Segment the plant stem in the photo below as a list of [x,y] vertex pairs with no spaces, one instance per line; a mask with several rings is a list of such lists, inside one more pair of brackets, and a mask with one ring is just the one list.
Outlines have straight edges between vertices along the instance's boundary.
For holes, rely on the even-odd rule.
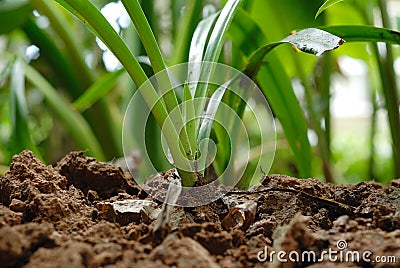
[[311,126],[315,131],[318,137],[318,147],[322,161],[322,167],[326,182],[334,183],[332,168],[331,169],[330,149],[328,144],[327,137],[322,128],[320,122],[320,118],[317,113],[314,104],[314,100],[312,94],[313,88],[309,83],[297,57],[294,56],[293,59],[301,81],[304,87],[304,92],[310,119]]
[[375,98],[376,94],[374,90],[370,89],[372,90],[371,95],[372,110],[371,119],[371,125],[369,141],[370,153],[369,163],[368,170],[368,176],[369,180],[373,180],[375,177],[374,172],[375,152],[375,144],[374,146],[375,135],[377,127],[377,114],[378,106]]
[[[137,86],[139,87],[145,83],[148,79],[144,71],[137,60],[133,55],[122,39],[96,7],[89,0],[55,0],[79,19],[99,38],[103,41],[119,60],[125,68]],[[162,126],[165,121],[171,121],[167,119],[167,112],[158,94],[151,85],[146,90],[141,92],[145,100],[149,107],[152,107],[152,111],[159,125]],[[177,140],[177,135],[171,130],[167,129],[167,133],[164,133],[169,144]]]
[[[165,63],[158,45],[148,21],[138,1],[136,0],[131,1],[129,0],[121,0],[131,18],[142,41],[145,49],[150,60],[155,74],[161,72],[165,73],[166,67]],[[163,75],[161,82],[166,84],[165,85],[161,84],[159,85],[161,94],[165,94],[163,97],[167,112],[171,112],[178,104],[178,102],[171,85],[168,75]]]
[[[388,114],[389,122],[390,126],[393,145],[392,145],[394,165],[395,169],[395,176],[400,178],[400,123],[399,102],[399,98],[397,90],[397,84],[396,75],[394,70],[393,53],[392,47],[390,44],[386,44],[386,56],[379,56],[379,65],[381,77],[381,82],[383,87],[383,91],[385,99],[385,103]],[[385,0],[378,0],[378,4],[381,12],[383,26],[390,29],[390,24],[389,17],[387,11],[387,6]]]
[[[142,41],[155,73],[160,91],[162,101],[166,108],[166,112],[171,119],[172,123],[169,127],[173,131],[178,133],[178,143],[172,139],[168,143],[171,153],[176,164],[181,165],[178,163],[184,164],[184,159],[180,156],[182,148],[184,156],[189,159],[193,158],[194,154],[191,150],[190,143],[186,130],[183,124],[183,118],[180,110],[178,106],[178,101],[174,91],[168,74],[166,70],[166,66],[163,57],[148,21],[138,1],[136,0],[131,1],[127,0],[121,0],[131,18]],[[178,171],[182,179],[183,186],[192,186],[195,181],[191,181],[195,178],[193,175],[186,175],[191,172],[184,172],[178,169]],[[159,126],[162,127],[163,123]],[[165,127],[161,129],[165,130]],[[190,168],[188,165],[186,168]]]
[[331,63],[331,55],[327,53],[328,54],[324,54],[321,60],[321,70],[322,74],[319,78],[317,82],[319,87],[321,91],[321,100],[323,104],[323,108],[322,113],[324,120],[325,133],[327,146],[329,150],[329,158],[331,158],[330,143],[331,145],[331,122],[330,101],[330,97]]

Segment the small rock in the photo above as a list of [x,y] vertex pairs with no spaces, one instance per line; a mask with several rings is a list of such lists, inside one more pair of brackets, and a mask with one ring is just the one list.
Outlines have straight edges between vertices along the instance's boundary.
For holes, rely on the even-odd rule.
[[122,200],[124,201],[106,202],[101,202],[96,205],[101,212],[102,216],[107,220],[111,222],[117,222],[121,225],[127,225],[131,222],[142,222],[140,221],[149,222],[154,221],[158,216],[161,210],[155,202],[147,200]]
[[16,198],[12,199],[10,206],[9,206],[12,211],[17,212],[24,212],[26,208],[26,206],[24,202],[18,199],[14,199]]

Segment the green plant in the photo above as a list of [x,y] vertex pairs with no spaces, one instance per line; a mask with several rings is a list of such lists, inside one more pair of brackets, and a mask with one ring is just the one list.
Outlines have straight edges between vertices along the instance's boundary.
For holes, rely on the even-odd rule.
[[[348,44],[344,48],[317,58],[295,53],[289,46],[270,51],[279,44],[269,40],[283,40],[314,54],[335,48],[340,41],[332,42],[330,47],[320,50],[309,49],[316,40],[299,41],[315,29],[285,38],[292,29],[319,28],[350,42],[382,42],[399,44],[398,32],[371,26],[371,9],[378,8],[382,13],[385,27],[390,28],[384,1],[355,1],[352,7],[344,1],[315,1],[309,7],[297,1],[285,0],[277,2],[228,0],[220,11],[209,9],[211,14],[201,17],[201,12],[209,7],[205,1],[186,1],[180,21],[177,15],[183,4],[172,0],[170,10],[173,19],[170,31],[174,48],[171,54],[161,52],[159,44],[163,38],[155,13],[153,1],[122,1],[133,24],[117,33],[99,9],[108,1],[66,0],[48,1],[40,0],[22,1],[1,1],[6,4],[0,11],[17,18],[14,24],[2,23],[0,32],[7,35],[7,50],[1,54],[4,65],[1,78],[5,87],[0,93],[11,100],[10,104],[1,104],[2,111],[11,111],[1,115],[4,129],[11,128],[15,142],[8,143],[8,149],[2,149],[0,157],[3,163],[8,164],[12,155],[27,147],[48,161],[55,160],[50,155],[54,148],[48,145],[49,127],[37,128],[40,123],[30,119],[36,112],[39,118],[50,118],[49,111],[43,108],[36,110],[30,106],[29,95],[24,93],[24,89],[36,88],[44,98],[43,107],[49,107],[73,141],[71,148],[89,149],[89,153],[101,160],[109,160],[122,154],[121,141],[122,117],[131,95],[155,73],[165,74],[157,77],[157,82],[166,87],[150,87],[143,93],[143,101],[137,103],[137,121],[141,120],[141,110],[146,109],[144,103],[154,106],[147,126],[155,131],[148,134],[149,141],[160,135],[161,128],[175,163],[182,168],[179,172],[185,186],[193,185],[197,178],[193,164],[208,152],[207,142],[199,149],[201,141],[210,137],[218,150],[212,169],[218,174],[227,168],[230,155],[226,132],[233,133],[236,126],[232,124],[227,131],[210,120],[195,120],[187,122],[184,118],[198,118],[206,113],[213,114],[223,103],[233,108],[239,116],[245,118],[246,103],[223,88],[195,81],[209,79],[214,65],[195,64],[200,61],[224,63],[242,71],[258,84],[283,130],[279,135],[280,150],[286,150],[283,163],[294,162],[294,169],[272,167],[275,172],[290,173],[301,177],[322,176],[332,182],[338,171],[335,158],[338,154],[332,156],[330,99],[332,94],[330,81],[335,72],[335,61],[342,54],[359,55],[366,45]],[[399,136],[398,100],[393,64],[397,52],[387,45],[387,55],[380,55],[377,47],[373,45],[376,62],[370,62],[371,70],[377,67],[382,83],[372,96],[384,92],[385,108],[388,112],[393,146],[394,166],[399,177]],[[101,64],[89,66],[85,51],[90,50],[91,58],[101,58],[101,53],[94,45],[93,36],[55,3],[56,1],[73,14],[103,42],[119,60],[124,68],[108,74]],[[188,61],[189,73],[185,85],[171,90],[173,83],[165,71],[171,66]],[[334,11],[342,5],[361,14],[361,22],[340,22],[338,26],[329,26],[339,13]],[[152,159],[156,162],[158,171],[169,167],[162,155],[161,142],[148,143]],[[40,48],[40,61],[24,62],[21,48],[26,44],[34,44]],[[253,163],[248,164],[238,187],[247,188],[258,167]],[[32,14],[34,8],[50,20],[50,28],[43,28]],[[297,96],[292,83],[293,78],[297,79],[304,89],[304,98]],[[309,134],[312,129],[319,139],[316,145],[310,144]],[[372,128],[370,147],[373,152],[376,127]],[[252,150],[253,157],[264,153],[256,145]],[[7,140],[12,135],[1,135],[1,141]],[[375,166],[372,152],[369,167]],[[206,104],[205,97],[214,101],[212,105]],[[230,79],[227,86],[239,82],[234,79]],[[287,14],[288,19],[283,20],[279,14]],[[254,133],[255,140],[259,139],[259,133]],[[376,104],[374,110],[381,108]],[[148,57],[137,57],[144,54]]]

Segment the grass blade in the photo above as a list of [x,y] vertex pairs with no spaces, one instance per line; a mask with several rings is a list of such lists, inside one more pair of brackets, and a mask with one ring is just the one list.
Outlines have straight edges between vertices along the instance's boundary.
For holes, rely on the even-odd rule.
[[10,103],[11,109],[12,136],[13,138],[11,146],[12,146],[12,153],[15,154],[20,153],[23,149],[28,149],[34,152],[39,158],[43,160],[38,148],[34,143],[31,136],[29,127],[28,108],[25,96],[25,72],[23,63],[20,59],[16,59],[12,66],[11,78],[10,87],[10,95],[11,99]]
[[[210,62],[217,62],[222,49],[227,31],[239,6],[241,0],[229,0],[224,7],[221,12],[218,18],[211,34],[203,60]],[[204,96],[204,94],[199,94],[200,96]],[[206,76],[207,74],[205,71],[204,73]]]
[[198,25],[195,31],[191,42],[189,54],[188,73],[188,78],[189,86],[191,90],[191,94],[194,96],[197,83],[190,83],[193,82],[198,82],[200,77],[201,69],[201,61],[202,61],[205,49],[210,32],[214,24],[218,14],[214,14],[202,20]]
[[85,93],[78,98],[73,104],[76,110],[82,112],[94,104],[100,99],[104,97],[108,92],[112,90],[121,75],[125,73],[125,69],[120,69],[120,70],[110,73],[105,76],[100,80],[95,83],[89,88],[85,92]]
[[50,66],[57,74],[57,82],[61,83],[68,91],[72,98],[77,98],[82,92],[82,87],[75,74],[74,68],[72,66],[71,62],[65,55],[57,46],[52,38],[31,19],[23,26],[24,32],[29,38],[33,44],[37,46],[41,49],[40,53],[43,58],[47,61]]
[[[166,66],[160,50],[151,28],[141,7],[137,0],[130,1],[128,0],[121,0],[135,26],[138,33],[153,67],[154,71],[157,75],[157,80],[161,96],[167,112],[171,118],[174,130],[171,130],[171,133],[179,129],[179,140],[180,144],[178,147],[170,146],[170,150],[175,161],[179,159],[181,145],[185,154],[188,158],[192,158],[192,152],[190,148],[190,141],[183,124],[182,115],[179,109],[175,110],[178,112],[172,112],[178,105],[178,100],[172,87],[168,72],[166,72]],[[190,175],[186,175],[186,172],[178,170],[179,173],[182,178],[184,186],[188,186],[187,181],[191,185],[193,184],[192,180],[194,177]],[[174,141],[170,139],[168,144],[171,145]]]
[[163,96],[164,103],[168,113],[171,111],[179,104],[173,90],[169,90],[172,88],[170,80],[166,72],[162,72],[166,69],[166,66],[159,47],[153,33],[151,28],[141,7],[137,0],[121,0],[135,26],[138,33],[145,49],[150,60],[155,73],[159,73],[163,75],[158,75],[158,82],[160,85],[164,84],[164,86],[160,86],[160,90]]
[[195,111],[194,102],[191,95],[189,87],[187,83],[184,84],[183,105],[183,110],[185,127],[189,140],[189,147],[191,151],[192,160],[196,159],[195,158],[196,150],[196,128]]
[[[274,53],[270,52],[268,55],[268,62],[262,64],[261,57],[252,62],[248,59],[247,72],[259,68],[258,72],[251,71],[253,78],[257,80],[261,89],[268,100],[272,110],[280,122],[294,156],[300,173],[300,177],[311,177],[311,157],[312,157],[310,144],[308,140],[307,133],[308,128],[304,113],[295,95],[289,78],[280,61]],[[254,50],[266,43],[265,42],[264,35],[254,21],[246,12],[239,10],[230,30],[233,37],[238,37],[238,45],[245,55],[250,56]],[[249,38],[251,38],[251,42],[246,38],[248,29],[252,30]],[[256,62],[260,65],[256,68],[248,68]]]
[[[206,116],[203,117],[199,130],[197,140],[197,144],[201,144],[202,144],[202,148],[199,148],[199,150],[202,154],[200,159],[198,159],[200,167],[205,167],[206,165],[209,144],[208,138],[210,137],[211,131],[213,127],[214,121],[216,114],[221,102],[226,90],[234,80],[229,80],[224,84],[219,87],[212,95],[209,100],[205,113]],[[200,143],[200,142],[204,140],[204,142]]]
[[372,26],[351,25],[332,26],[318,27],[321,29],[331,33],[342,38],[348,42],[383,42],[395,44],[400,44],[400,32],[394,31],[389,29],[376,27]]
[[63,41],[65,45],[65,48],[71,60],[70,62],[74,66],[75,74],[79,79],[81,83],[81,92],[85,88],[90,86],[94,80],[93,74],[85,62],[83,54],[83,49],[76,40],[76,37],[72,35],[72,33],[69,27],[70,23],[65,16],[65,14],[61,11],[59,6],[52,1],[38,0],[31,0],[33,7],[43,13],[50,20],[52,27],[57,34]]
[[[220,14],[216,22],[208,42],[207,47],[202,61],[211,62],[217,62],[221,52],[224,42],[227,31],[239,6],[241,0],[229,0],[225,5]],[[194,96],[196,98],[200,97],[204,101],[200,101],[198,106],[196,110],[196,117],[203,113],[205,107],[204,98],[207,94],[207,90],[208,86],[207,83],[198,83],[196,89]],[[201,68],[201,73],[199,79],[201,81],[208,81],[211,75],[212,71],[213,64],[206,64]]]
[[324,11],[331,6],[343,1],[345,0],[327,0],[318,10],[315,16],[315,19]]
[[175,65],[179,63],[183,63],[188,61],[188,55],[190,47],[191,42],[191,38],[196,28],[197,23],[200,19],[201,9],[204,1],[186,1],[183,17],[181,19],[177,28],[177,30],[179,33],[175,38],[173,55],[169,61],[170,65]]
[[83,117],[75,110],[63,99],[58,94],[52,86],[42,75],[29,65],[25,65],[26,73],[26,77],[44,96],[49,105],[66,127],[76,143],[83,150],[89,149],[89,153],[99,159],[104,161],[105,157],[100,145],[90,127]]

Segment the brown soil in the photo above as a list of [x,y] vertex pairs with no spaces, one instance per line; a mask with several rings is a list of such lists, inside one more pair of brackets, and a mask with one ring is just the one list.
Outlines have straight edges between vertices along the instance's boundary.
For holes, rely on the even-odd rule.
[[[80,152],[73,152],[60,161],[55,167],[43,165],[31,152],[25,151],[15,157],[8,173],[0,179],[0,267],[212,267],[400,267],[400,180],[393,180],[388,187],[372,182],[341,186],[326,184],[314,179],[303,180],[279,175],[265,176],[261,185],[251,190],[264,192],[228,195],[208,205],[194,208],[175,207],[170,214],[168,225],[160,232],[154,230],[162,205],[136,186],[129,173],[114,165],[97,162]],[[315,252],[317,259],[300,257],[305,253]],[[263,260],[266,250],[269,257],[272,251],[283,252]],[[384,258],[392,263],[377,262],[377,257]],[[299,261],[290,261],[289,257],[296,258],[296,254],[300,256]],[[289,261],[279,262],[278,255]],[[332,255],[327,255],[329,251],[337,251]],[[360,257],[358,261],[355,255],[357,251]]]

